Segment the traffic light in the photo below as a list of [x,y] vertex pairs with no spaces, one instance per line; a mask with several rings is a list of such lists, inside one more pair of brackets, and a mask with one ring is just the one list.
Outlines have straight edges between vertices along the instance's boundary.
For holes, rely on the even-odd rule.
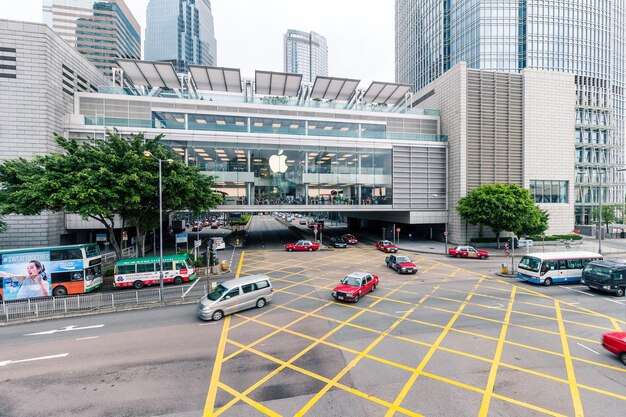
[[210,257],[209,258],[209,266],[213,266],[217,264],[216,250],[211,249],[209,253]]

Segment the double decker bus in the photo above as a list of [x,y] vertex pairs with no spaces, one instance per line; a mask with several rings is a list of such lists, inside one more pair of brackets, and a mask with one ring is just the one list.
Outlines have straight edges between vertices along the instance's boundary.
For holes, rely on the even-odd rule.
[[[160,281],[160,258],[156,257],[129,258],[120,260],[115,263],[114,276],[114,284],[115,288],[130,287],[137,289],[152,285],[159,285]],[[196,279],[196,271],[190,258],[187,254],[163,255],[163,272],[164,278],[163,283],[168,284],[173,283],[178,285],[184,282],[192,281]]]
[[102,259],[98,245],[94,243],[61,246],[30,248],[7,250],[0,250],[0,300],[7,301],[49,296],[61,296],[86,293],[103,286]]
[[601,260],[605,259],[602,254],[592,252],[573,251],[571,252],[533,253],[526,254],[522,257],[518,266],[518,271],[517,278],[530,282],[547,286],[557,283],[577,283],[581,281],[582,271],[585,266],[592,261]]

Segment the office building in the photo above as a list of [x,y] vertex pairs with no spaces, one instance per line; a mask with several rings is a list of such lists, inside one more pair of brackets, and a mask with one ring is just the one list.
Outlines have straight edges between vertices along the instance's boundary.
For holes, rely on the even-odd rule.
[[212,66],[217,64],[217,50],[211,6],[210,0],[150,0],[147,7],[145,40],[144,45],[144,56],[146,60],[157,61],[166,61],[172,63],[179,73],[188,72],[188,65],[203,65]]
[[288,73],[295,73],[303,75],[303,81],[309,83],[314,81],[317,76],[328,76],[328,50],[326,38],[315,32],[306,32],[290,29],[284,36],[284,71]]
[[[65,134],[64,118],[73,112],[75,94],[80,91],[93,92],[108,81],[98,69],[51,29],[43,24],[0,20],[0,92],[0,127],[0,161],[17,158],[31,159],[35,156],[60,151],[53,139],[53,133]],[[66,230],[65,215],[61,213],[43,213],[38,216],[5,216],[9,229],[0,236],[0,248],[54,245],[71,242],[63,239]]]
[[118,58],[141,59],[141,28],[123,0],[43,0],[43,22],[53,29],[62,39],[75,48],[106,75],[111,77]]
[[[599,204],[624,204],[624,174],[618,170],[624,167],[624,20],[625,6],[623,0],[610,0],[595,2],[580,0],[556,0],[549,3],[538,0],[483,2],[443,2],[432,0],[396,0],[396,81],[412,84],[417,91],[427,91],[426,87],[460,62],[466,62],[468,68],[497,71],[515,74],[528,69],[551,71],[571,75],[576,90],[570,98],[574,104],[571,117],[575,122],[572,131],[572,148],[554,149],[551,143],[553,134],[551,125],[542,134],[546,147],[558,152],[559,157],[568,158],[572,152],[575,156],[573,164],[567,168],[574,176],[574,189],[568,196],[568,202],[575,203],[574,221],[578,225],[591,224],[597,220],[593,213]],[[559,180],[556,178],[534,178],[534,180]],[[472,189],[467,188],[460,193],[464,195]],[[544,202],[539,196],[538,203]]]

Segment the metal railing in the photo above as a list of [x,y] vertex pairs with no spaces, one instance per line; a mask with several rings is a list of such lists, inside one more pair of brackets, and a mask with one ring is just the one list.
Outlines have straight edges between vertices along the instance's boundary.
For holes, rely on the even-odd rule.
[[[59,297],[50,297],[38,299],[7,301],[2,301],[0,305],[0,321],[8,322],[49,317],[61,317],[67,314],[83,312],[100,311],[112,311],[128,309],[139,305],[160,304],[160,287],[137,290],[122,289],[117,292],[107,292]],[[207,292],[207,282],[200,285],[188,285],[165,287],[163,291],[163,301],[173,303],[194,302]]]

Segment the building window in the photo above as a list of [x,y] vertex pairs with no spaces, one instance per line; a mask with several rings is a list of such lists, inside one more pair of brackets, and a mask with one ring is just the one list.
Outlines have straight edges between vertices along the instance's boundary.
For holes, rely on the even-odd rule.
[[4,47],[0,46],[0,78],[16,78],[16,49],[14,48]]
[[568,203],[568,181],[533,180],[530,180],[530,192],[536,203]]

